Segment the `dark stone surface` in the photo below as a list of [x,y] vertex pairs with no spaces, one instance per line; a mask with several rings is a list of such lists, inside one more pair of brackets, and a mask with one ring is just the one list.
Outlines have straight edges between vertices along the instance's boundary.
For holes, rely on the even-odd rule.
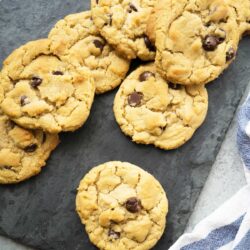
[[[95,249],[89,242],[86,234],[75,212],[75,191],[81,178],[94,166],[107,161],[114,160],[129,161],[142,167],[156,176],[167,191],[170,202],[170,213],[168,219],[168,226],[163,237],[155,249],[160,250],[166,250],[171,244],[183,231],[197,199],[199,193],[204,184],[230,123],[250,77],[250,38],[245,38],[241,44],[237,61],[215,83],[208,86],[210,101],[208,116],[205,123],[197,132],[191,141],[178,150],[166,152],[149,146],[140,146],[133,143],[122,134],[114,119],[112,108],[113,99],[116,91],[96,98],[90,118],[84,127],[76,132],[61,135],[61,144],[49,160],[47,166],[39,176],[19,185],[0,187],[0,233],[23,243],[39,249],[69,250],[86,249]],[[0,0],[0,58],[1,62],[13,49],[30,40],[44,37],[56,21],[67,14],[81,11],[83,8],[87,9],[89,5],[88,1],[80,0],[21,0]]]

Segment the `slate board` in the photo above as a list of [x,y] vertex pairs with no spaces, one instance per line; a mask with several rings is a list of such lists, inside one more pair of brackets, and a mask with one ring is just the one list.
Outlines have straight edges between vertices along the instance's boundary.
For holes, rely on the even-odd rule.
[[[113,101],[116,91],[96,98],[90,117],[85,126],[76,132],[61,135],[61,143],[48,162],[47,166],[40,175],[22,184],[11,186],[0,186],[0,233],[20,242],[38,249],[51,250],[61,250],[96,249],[89,242],[88,238],[75,212],[75,191],[81,178],[94,166],[107,161],[114,160],[129,161],[142,167],[154,175],[161,182],[168,194],[170,205],[170,213],[168,217],[168,225],[163,237],[155,249],[160,250],[165,250],[182,234],[200,192],[204,184],[241,98],[250,79],[250,38],[245,38],[241,44],[236,62],[215,83],[208,86],[210,102],[208,115],[205,123],[197,132],[191,141],[179,149],[167,152],[150,146],[136,145],[123,135],[115,121],[112,110]],[[89,8],[89,1],[77,0],[0,0],[0,62],[15,48],[30,40],[46,37],[46,35],[55,22],[67,14],[78,12]]]

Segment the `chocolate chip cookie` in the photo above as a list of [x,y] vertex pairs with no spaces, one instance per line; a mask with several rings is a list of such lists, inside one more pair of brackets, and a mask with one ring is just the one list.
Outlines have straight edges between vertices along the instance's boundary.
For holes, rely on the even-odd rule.
[[109,91],[117,87],[125,77],[129,69],[130,64],[130,60],[125,59],[117,54],[114,50],[101,36],[98,30],[93,23],[90,11],[70,15],[59,21],[52,30],[49,35],[49,37],[52,41],[52,50],[57,52],[56,53],[63,57],[69,58],[70,62],[77,67],[81,66],[85,66],[89,68],[95,80],[96,88],[96,93],[99,94]]
[[91,242],[96,245],[99,249],[108,250],[147,250],[152,248],[161,237],[165,229],[166,217],[168,210],[168,203],[165,192],[159,182],[151,175],[140,168],[129,163],[115,162],[109,162],[92,169],[84,178],[79,185],[76,201],[76,208],[82,222],[86,226],[86,230],[89,235]]
[[206,116],[208,107],[208,97],[206,89],[203,85],[197,85],[187,86],[174,84],[166,81],[157,73],[154,64],[140,67],[129,75],[122,84],[115,98],[114,105],[114,111],[116,120],[124,133],[132,138],[134,142],[144,144],[153,144],[157,147],[167,150],[178,148],[191,138],[196,130],[203,122]]
[[52,50],[51,44],[51,40],[47,39],[35,41],[30,42],[14,51],[3,63],[2,77],[0,79],[0,84],[4,90],[4,98],[0,105],[4,113],[17,123],[23,127],[33,129],[40,129],[52,133],[57,133],[63,131],[72,131],[82,126],[88,117],[93,100],[95,91],[95,85],[88,68],[78,66],[77,68],[65,59],[63,59]]
[[91,0],[92,8],[92,15],[95,25],[99,28],[100,32],[105,39],[120,53],[125,57],[129,59],[133,59],[137,57],[143,60],[153,60],[155,56],[155,47],[151,43],[149,39],[146,34],[146,27],[147,21],[153,7],[154,7],[156,0],[126,1],[128,0]]
[[54,134],[49,134],[44,132],[40,130],[27,130],[20,127],[10,120],[6,115],[0,114],[0,184],[8,184],[17,183],[25,180],[39,173],[46,162],[51,153],[56,147],[58,145],[59,141],[58,135]]
[[178,1],[162,0],[158,2],[158,13],[156,23],[156,43],[157,51],[156,62],[157,68],[161,75],[167,80],[174,83],[186,85],[199,84],[205,84],[215,79],[228,67],[235,57],[240,37],[241,36],[236,18],[234,9],[230,7],[224,0],[197,0],[193,1],[183,0]]

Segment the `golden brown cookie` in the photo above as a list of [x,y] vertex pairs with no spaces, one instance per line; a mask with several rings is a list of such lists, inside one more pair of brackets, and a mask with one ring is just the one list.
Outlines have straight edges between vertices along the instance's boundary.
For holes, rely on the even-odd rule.
[[153,60],[155,56],[155,47],[151,43],[146,34],[146,29],[148,18],[155,4],[156,0],[126,1],[128,0],[91,0],[92,12],[93,21],[100,31],[101,35],[121,54],[128,59],[133,59],[138,57],[142,60],[148,61],[149,60]]
[[51,40],[44,39],[30,42],[14,51],[3,63],[2,77],[0,77],[0,84],[4,91],[4,98],[0,105],[4,113],[17,123],[23,127],[33,129],[42,129],[51,133],[57,133],[63,131],[73,131],[82,126],[89,115],[93,100],[95,91],[95,85],[90,72],[88,68],[79,66],[75,67],[70,62],[56,54],[51,47]]
[[45,165],[47,160],[51,153],[56,147],[58,145],[59,141],[58,135],[54,134],[49,134],[44,132],[40,130],[30,130],[24,129],[20,127],[11,121],[9,119],[7,116],[0,114],[0,184],[8,184],[17,183],[25,180],[33,176],[38,174]]
[[115,98],[114,105],[114,111],[116,120],[124,133],[132,138],[134,142],[144,144],[153,144],[157,147],[167,150],[178,148],[191,138],[196,130],[203,122],[206,116],[208,107],[208,97],[206,89],[203,85],[188,86],[178,85],[166,82],[157,72],[153,64],[143,66],[132,72],[122,84]]
[[119,162],[108,162],[94,168],[84,177],[79,186],[76,201],[76,208],[82,222],[85,226],[88,234],[92,243],[96,245],[99,249],[106,250],[147,250],[152,248],[161,237],[164,231],[166,222],[166,217],[168,210],[168,203],[165,192],[159,182],[151,175],[140,168],[129,163]]
[[130,61],[119,56],[114,50],[101,36],[98,30],[93,23],[90,10],[85,12],[70,15],[59,21],[51,31],[49,37],[52,41],[52,50],[62,57],[66,57],[71,63],[77,67],[85,66],[90,69],[95,81],[96,87],[96,93],[99,94],[112,90],[118,86],[125,77],[129,69]]
[[186,85],[201,84],[205,84],[217,78],[231,63],[235,57],[240,37],[241,36],[238,24],[236,20],[235,10],[228,5],[225,0],[197,0],[193,1],[183,0],[176,1],[168,0],[162,0],[158,2],[158,11],[156,23],[156,44],[157,50],[156,63],[158,72],[167,80],[174,83]]

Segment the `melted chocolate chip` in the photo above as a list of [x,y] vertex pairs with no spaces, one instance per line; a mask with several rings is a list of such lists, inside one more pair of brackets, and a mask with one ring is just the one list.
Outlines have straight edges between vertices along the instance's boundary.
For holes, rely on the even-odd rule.
[[104,46],[103,42],[99,41],[101,40],[95,39],[93,42],[96,48],[98,48],[102,51],[105,45]]
[[147,80],[151,77],[155,77],[155,74],[149,71],[144,71],[146,72],[141,73],[139,77],[139,80],[142,82]]
[[110,229],[109,228],[108,234],[109,238],[110,236],[111,238],[116,240],[120,238],[120,232],[115,232],[114,230]]
[[179,84],[175,84],[170,82],[168,84],[169,88],[176,90],[178,90],[182,88],[183,87]]
[[227,62],[231,60],[235,57],[236,51],[235,52],[234,48],[231,47],[226,53],[226,60]]
[[226,37],[219,37],[217,38],[218,44],[224,43],[223,42],[225,41]]
[[25,148],[24,147],[24,151],[28,153],[32,153],[32,152],[36,151],[37,147],[38,147],[37,144],[32,144],[30,145]]
[[60,75],[64,75],[63,72],[59,71],[53,71],[52,74],[55,75],[59,76]]
[[37,88],[42,82],[43,80],[39,77],[35,76],[33,77],[32,77],[31,81],[31,85],[33,88]]
[[99,0],[96,0],[96,4],[99,4]]
[[143,94],[139,92],[134,92],[128,96],[128,104],[132,107],[137,107],[141,105],[141,102],[143,98]]
[[150,42],[149,38],[145,35],[144,34],[144,38],[143,36],[145,44],[147,48],[151,51],[155,51],[156,49],[154,45]]
[[212,51],[216,50],[217,46],[218,46],[219,42],[217,37],[213,35],[208,35],[204,38],[203,43],[203,48],[207,51]]
[[125,205],[127,210],[132,213],[136,213],[140,211],[142,208],[141,201],[136,198],[137,197],[131,197],[133,198],[129,198],[126,202]]
[[132,11],[137,12],[138,12],[138,10],[134,4],[130,3],[129,6],[129,8],[128,12],[131,13]]
[[20,97],[20,102],[21,106],[24,106],[29,103],[28,98],[28,97],[24,95]]
[[46,133],[43,133],[42,142],[43,145],[46,141],[47,137]]

